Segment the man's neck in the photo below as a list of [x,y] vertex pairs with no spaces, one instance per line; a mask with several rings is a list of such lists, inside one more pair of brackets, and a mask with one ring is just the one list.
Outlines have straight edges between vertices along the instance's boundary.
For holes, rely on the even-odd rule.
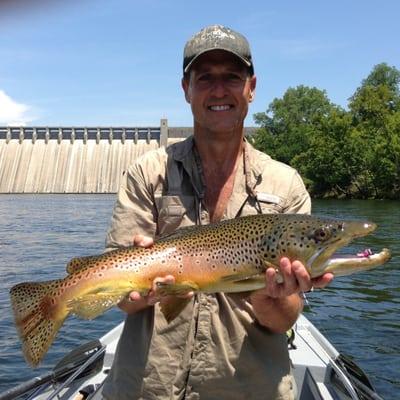
[[229,135],[229,138],[220,135],[196,136],[196,129],[194,136],[196,147],[201,159],[202,166],[205,183],[205,203],[210,215],[211,222],[219,221],[222,218],[227,206],[230,197],[232,193],[236,171],[242,157],[244,143],[242,134],[235,134]]
[[212,169],[219,169],[221,173],[229,172],[236,164],[238,158],[241,156],[243,148],[243,128],[237,132],[223,133],[198,131],[195,126],[194,135],[194,141],[202,162],[203,170]]

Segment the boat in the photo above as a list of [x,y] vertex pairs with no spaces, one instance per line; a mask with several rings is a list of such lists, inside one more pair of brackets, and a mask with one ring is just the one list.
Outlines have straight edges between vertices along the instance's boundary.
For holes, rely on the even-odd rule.
[[[347,356],[340,354],[323,334],[302,313],[288,336],[289,353],[293,366],[293,371],[298,389],[298,400],[383,400],[376,392],[365,373]],[[77,348],[63,358],[50,372],[27,381],[0,394],[0,400],[12,400],[16,399],[33,400],[101,400],[102,385],[111,367],[119,338],[123,328],[122,322],[98,340],[91,341]]]

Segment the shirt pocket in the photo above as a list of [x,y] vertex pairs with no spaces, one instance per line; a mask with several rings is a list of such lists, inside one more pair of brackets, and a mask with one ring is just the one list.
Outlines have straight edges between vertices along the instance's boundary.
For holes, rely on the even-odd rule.
[[260,202],[260,206],[262,211],[262,214],[276,214],[281,213],[283,212],[283,208],[280,204],[270,203]]
[[283,213],[284,208],[281,202],[276,203],[261,201],[256,202],[255,199],[251,198],[246,201],[241,212],[241,215],[251,215],[258,214],[260,209],[262,214],[276,214]]
[[157,219],[157,233],[159,236],[171,233],[181,227],[192,225],[195,223],[195,200],[194,196],[188,195],[155,195],[155,202],[158,214]]

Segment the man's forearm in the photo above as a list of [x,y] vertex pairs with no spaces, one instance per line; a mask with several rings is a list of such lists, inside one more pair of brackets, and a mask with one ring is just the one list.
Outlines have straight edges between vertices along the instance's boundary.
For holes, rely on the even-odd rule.
[[273,298],[260,294],[253,294],[250,299],[252,305],[258,322],[262,325],[274,332],[279,333],[283,333],[290,329],[296,321],[303,308],[303,301],[297,293],[296,293],[289,296],[280,298]]

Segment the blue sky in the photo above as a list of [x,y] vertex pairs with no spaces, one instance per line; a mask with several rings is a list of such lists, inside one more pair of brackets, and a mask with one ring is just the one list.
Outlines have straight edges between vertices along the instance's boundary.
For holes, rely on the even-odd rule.
[[204,26],[217,23],[226,25],[243,33],[251,44],[257,78],[256,98],[250,109],[245,125],[254,125],[252,114],[266,110],[272,100],[283,95],[287,88],[302,84],[326,90],[331,101],[345,107],[350,96],[375,65],[383,62],[400,69],[400,2],[396,0],[378,1],[361,0],[309,1],[277,1],[259,0],[244,2],[226,1],[192,0],[68,0],[11,0],[22,6],[18,8],[2,5],[5,0],[0,1],[0,125],[19,124],[42,126],[158,126],[160,118],[167,117],[170,126],[189,126],[193,123],[190,109],[184,100],[180,84],[183,46],[188,38]]

